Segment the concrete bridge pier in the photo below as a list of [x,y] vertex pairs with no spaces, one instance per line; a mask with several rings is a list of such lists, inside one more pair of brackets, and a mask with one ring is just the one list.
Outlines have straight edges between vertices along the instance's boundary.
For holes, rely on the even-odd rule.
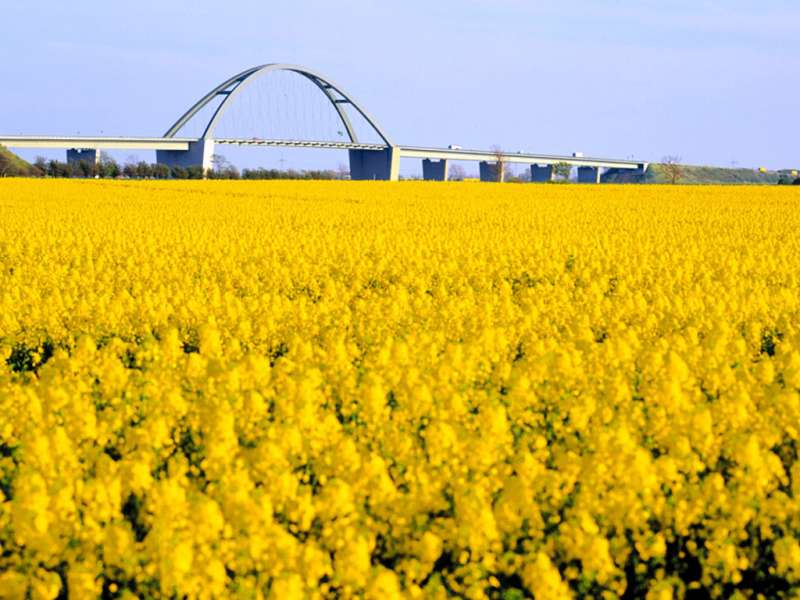
[[349,150],[350,174],[350,180],[382,180],[397,181],[399,177],[399,151],[394,146],[381,150]]
[[198,166],[202,168],[204,173],[212,169],[212,157],[214,153],[214,139],[201,139],[195,142],[189,142],[189,149],[185,151],[183,150],[156,150],[156,162],[170,167],[178,167],[185,168]]
[[580,166],[577,171],[577,179],[578,183],[600,183],[600,167]]
[[553,165],[543,165],[533,164],[531,167],[531,182],[548,182],[553,180],[554,174]]
[[448,179],[449,166],[447,158],[436,161],[429,159],[423,159],[422,163],[423,177],[424,180],[439,181],[447,181]]
[[77,164],[83,162],[94,165],[99,164],[100,154],[99,150],[95,149],[81,149],[73,148],[67,150],[67,163],[71,165]]
[[[479,171],[480,181],[485,182],[501,182],[505,181],[505,168],[497,163],[492,163],[485,161],[479,162]],[[498,179],[498,168],[502,170]]]

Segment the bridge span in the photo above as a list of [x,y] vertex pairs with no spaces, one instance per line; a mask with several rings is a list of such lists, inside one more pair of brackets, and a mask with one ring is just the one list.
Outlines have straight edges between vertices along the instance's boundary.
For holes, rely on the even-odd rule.
[[[554,179],[554,164],[565,163],[578,168],[578,181],[599,183],[601,171],[605,169],[647,170],[648,164],[642,161],[578,156],[566,156],[520,152],[512,153],[483,150],[469,150],[455,147],[437,148],[398,145],[391,141],[372,116],[328,78],[303,67],[284,64],[267,64],[248,69],[223,82],[200,99],[175,122],[162,137],[42,136],[18,135],[0,135],[0,144],[12,148],[35,148],[66,149],[68,162],[98,162],[101,150],[155,150],[156,162],[170,166],[211,168],[215,145],[289,147],[349,150],[351,180],[398,180],[399,162],[402,158],[422,159],[424,180],[444,180],[448,179],[449,161],[479,161],[481,181],[502,181],[504,165],[509,163],[530,164],[532,181],[546,181]],[[294,72],[315,85],[334,108],[349,140],[267,139],[256,137],[216,137],[215,129],[235,98],[258,78],[277,71]],[[216,106],[200,137],[177,137],[177,133],[203,109],[212,107]],[[367,122],[380,141],[376,143],[360,141],[352,122],[353,113]]]

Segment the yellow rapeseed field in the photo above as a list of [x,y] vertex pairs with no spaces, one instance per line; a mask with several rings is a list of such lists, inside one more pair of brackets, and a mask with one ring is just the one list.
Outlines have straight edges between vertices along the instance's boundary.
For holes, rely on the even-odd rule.
[[787,188],[450,184],[40,181],[2,180],[0,184],[0,597],[5,598],[254,598],[559,598],[582,596],[669,598],[797,595],[800,578],[800,190]]

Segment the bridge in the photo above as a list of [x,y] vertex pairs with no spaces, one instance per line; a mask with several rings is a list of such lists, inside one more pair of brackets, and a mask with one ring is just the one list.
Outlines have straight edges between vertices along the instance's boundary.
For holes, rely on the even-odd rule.
[[[646,170],[649,164],[641,161],[576,156],[565,156],[522,152],[508,153],[486,150],[471,150],[458,147],[438,148],[396,145],[369,113],[339,86],[320,74],[301,66],[274,63],[257,66],[243,71],[221,83],[197,101],[160,137],[46,136],[0,135],[0,144],[12,148],[35,148],[66,149],[68,162],[98,162],[101,150],[155,150],[156,162],[172,167],[201,167],[204,171],[211,168],[215,145],[224,145],[332,149],[349,151],[351,180],[398,180],[400,158],[422,159],[423,177],[427,180],[448,180],[450,160],[479,162],[481,181],[503,180],[505,164],[513,163],[530,165],[532,181],[546,181],[554,179],[554,165],[565,163],[578,168],[578,181],[599,183],[603,169]],[[233,136],[215,135],[226,114],[248,88],[266,76],[274,73],[291,73],[299,76],[318,90],[329,106],[340,128],[338,135],[347,139],[313,139]],[[201,119],[202,133],[196,136],[177,135],[196,119]],[[370,140],[361,139],[356,120],[366,127]],[[281,119],[290,118],[287,112]]]

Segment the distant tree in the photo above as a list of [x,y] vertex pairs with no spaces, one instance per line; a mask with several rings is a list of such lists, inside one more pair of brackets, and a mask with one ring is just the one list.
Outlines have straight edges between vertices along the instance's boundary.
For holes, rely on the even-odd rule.
[[793,184],[794,185],[800,185],[800,178],[796,178]]
[[466,172],[463,166],[459,164],[455,164],[449,167],[448,180],[453,181],[463,181],[466,177]]
[[100,156],[98,173],[101,177],[108,178],[115,178],[119,176],[121,172],[120,166],[115,159],[105,152],[101,152]]
[[104,172],[104,176],[110,178],[118,178],[121,174],[121,168],[115,160],[112,159],[103,166]]
[[245,169],[242,174],[242,179],[250,179],[255,180],[272,179],[277,178],[272,174],[277,173],[277,170],[271,169],[260,168],[249,169]]
[[342,180],[346,180],[350,179],[350,170],[348,166],[343,163],[340,163],[337,168],[336,174],[336,178]]
[[188,179],[188,173],[186,169],[182,167],[178,166],[174,166],[170,168],[171,173],[171,177],[175,179]]
[[77,162],[76,169],[76,175],[83,178],[92,177],[94,176],[94,163],[82,160]]
[[305,179],[314,180],[328,180],[337,179],[338,177],[337,172],[330,170],[308,170],[301,172],[301,177]]
[[663,157],[661,163],[662,168],[667,178],[671,184],[675,184],[682,179],[684,175],[684,171],[683,167],[680,163],[682,157],[674,155],[668,155]]
[[46,176],[48,173],[48,167],[46,158],[42,156],[37,156],[33,164],[34,169],[37,171],[37,176]]
[[211,160],[212,168],[215,172],[220,173],[230,168],[232,165],[229,163],[224,155],[216,153],[212,155]]
[[152,176],[156,179],[168,179],[171,174],[170,169],[167,165],[163,164],[155,164],[151,166],[151,172]]
[[122,169],[122,173],[125,177],[130,178],[137,178],[137,167],[135,163],[127,162]]
[[505,178],[506,163],[506,159],[505,154],[500,146],[496,145],[491,147],[495,158],[496,170],[496,182],[503,182]]
[[148,163],[144,161],[139,161],[136,165],[136,177],[143,179],[152,177],[153,173],[152,166]]
[[206,175],[210,179],[240,179],[240,173],[236,167],[225,162],[225,166],[217,167],[208,171]]
[[572,170],[572,165],[566,162],[560,162],[553,165],[553,172],[556,177],[564,180],[568,180],[571,174]]
[[[243,170],[240,176],[242,179],[255,180],[288,179],[311,180],[332,180],[337,179],[341,176],[337,171],[331,170],[307,170],[299,171],[292,169],[285,170],[258,168],[249,168]],[[236,178],[240,175],[234,168],[234,172],[230,174],[228,178]]]
[[204,169],[199,165],[192,165],[186,168],[187,174],[187,179],[204,179]]

